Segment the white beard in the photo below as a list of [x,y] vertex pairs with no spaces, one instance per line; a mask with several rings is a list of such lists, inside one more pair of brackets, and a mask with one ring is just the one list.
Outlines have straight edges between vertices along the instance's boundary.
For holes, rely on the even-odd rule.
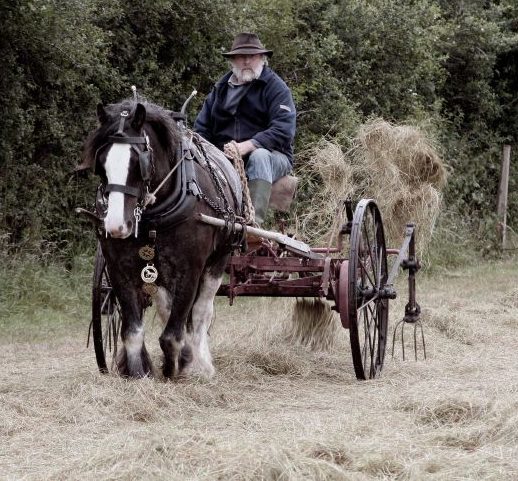
[[233,65],[232,67],[232,71],[236,80],[238,84],[248,83],[258,78],[261,74],[263,69],[263,65],[259,65],[255,70],[249,67],[244,67],[246,68],[241,69]]

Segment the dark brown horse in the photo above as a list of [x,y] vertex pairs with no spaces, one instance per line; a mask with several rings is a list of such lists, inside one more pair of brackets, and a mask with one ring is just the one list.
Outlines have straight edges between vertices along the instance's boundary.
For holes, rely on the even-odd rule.
[[98,230],[100,243],[114,291],[121,307],[123,347],[119,353],[117,364],[120,375],[138,378],[153,375],[152,365],[144,343],[143,311],[152,299],[166,325],[160,337],[160,345],[164,355],[163,373],[165,377],[193,374],[209,377],[215,373],[206,333],[213,314],[213,302],[232,248],[234,234],[228,229],[221,229],[199,222],[196,215],[202,213],[223,218],[231,225],[241,206],[241,189],[239,179],[229,162],[219,150],[183,127],[182,122],[170,112],[156,105],[127,100],[107,107],[98,106],[97,113],[101,125],[86,140],[83,163],[78,168],[93,168],[102,180],[97,197],[97,213],[103,222]]

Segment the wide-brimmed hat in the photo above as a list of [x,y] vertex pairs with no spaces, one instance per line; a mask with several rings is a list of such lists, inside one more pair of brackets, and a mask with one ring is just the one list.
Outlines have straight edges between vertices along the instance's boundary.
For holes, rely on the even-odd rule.
[[273,51],[265,49],[263,45],[256,34],[252,33],[239,33],[234,39],[231,49],[227,52],[223,52],[223,56],[227,57],[231,57],[235,55],[243,55],[264,54],[270,57],[273,55]]

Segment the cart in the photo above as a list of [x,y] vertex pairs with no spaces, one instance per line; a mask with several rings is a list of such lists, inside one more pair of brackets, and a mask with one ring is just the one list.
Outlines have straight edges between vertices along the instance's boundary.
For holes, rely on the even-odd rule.
[[[420,321],[420,307],[416,301],[415,277],[420,267],[415,250],[415,224],[407,224],[400,249],[387,249],[381,213],[373,199],[361,199],[353,209],[351,201],[343,201],[344,221],[336,233],[336,245],[329,247],[312,247],[282,233],[247,227],[237,223],[233,226],[237,230],[244,229],[263,239],[259,245],[244,252],[237,250],[231,255],[227,267],[228,279],[220,288],[217,295],[229,297],[230,304],[239,296],[258,296],[326,299],[339,314],[342,326],[349,330],[352,359],[356,376],[360,380],[376,378],[382,371],[388,344],[389,301],[396,298],[394,280],[401,270],[408,272],[408,300],[402,320],[396,324],[392,343],[394,348],[396,332],[400,330],[404,357],[403,327],[409,323],[414,325],[414,347],[417,359],[417,336],[420,330],[423,351],[426,358],[424,338]],[[116,354],[120,334],[121,312],[110,282],[102,252],[99,248],[96,256],[93,280],[91,329],[97,364],[102,373],[108,372],[108,358]],[[203,215],[198,220],[214,225],[229,228],[224,220]],[[389,271],[388,255],[395,256]]]

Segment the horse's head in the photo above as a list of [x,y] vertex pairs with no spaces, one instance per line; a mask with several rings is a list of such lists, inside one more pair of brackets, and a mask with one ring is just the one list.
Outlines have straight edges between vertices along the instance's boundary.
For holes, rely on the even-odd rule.
[[[152,173],[152,152],[148,135],[144,128],[146,117],[146,109],[142,104],[138,103],[132,112],[123,109],[115,120],[118,124],[116,132],[106,136],[106,143],[97,150],[95,161],[95,172],[100,175],[103,180],[104,190],[103,194],[107,199],[107,207],[104,223],[105,231],[111,236],[117,238],[127,238],[133,231],[135,224],[135,219],[138,215],[137,208],[144,200]],[[112,118],[100,103],[97,108],[97,114],[102,126],[114,123]]]
[[[144,208],[147,194],[159,185],[170,170],[175,158],[177,148],[181,142],[181,133],[168,111],[152,103],[138,103],[132,100],[127,100],[117,104],[112,104],[105,107],[100,103],[97,107],[97,116],[101,125],[89,137],[85,143],[82,163],[76,169],[93,169],[102,181],[97,200],[97,212],[103,219],[106,232],[110,236],[123,239],[129,237],[135,228],[140,209]],[[169,184],[165,184],[162,190],[164,193]],[[156,196],[158,202],[160,194]]]

